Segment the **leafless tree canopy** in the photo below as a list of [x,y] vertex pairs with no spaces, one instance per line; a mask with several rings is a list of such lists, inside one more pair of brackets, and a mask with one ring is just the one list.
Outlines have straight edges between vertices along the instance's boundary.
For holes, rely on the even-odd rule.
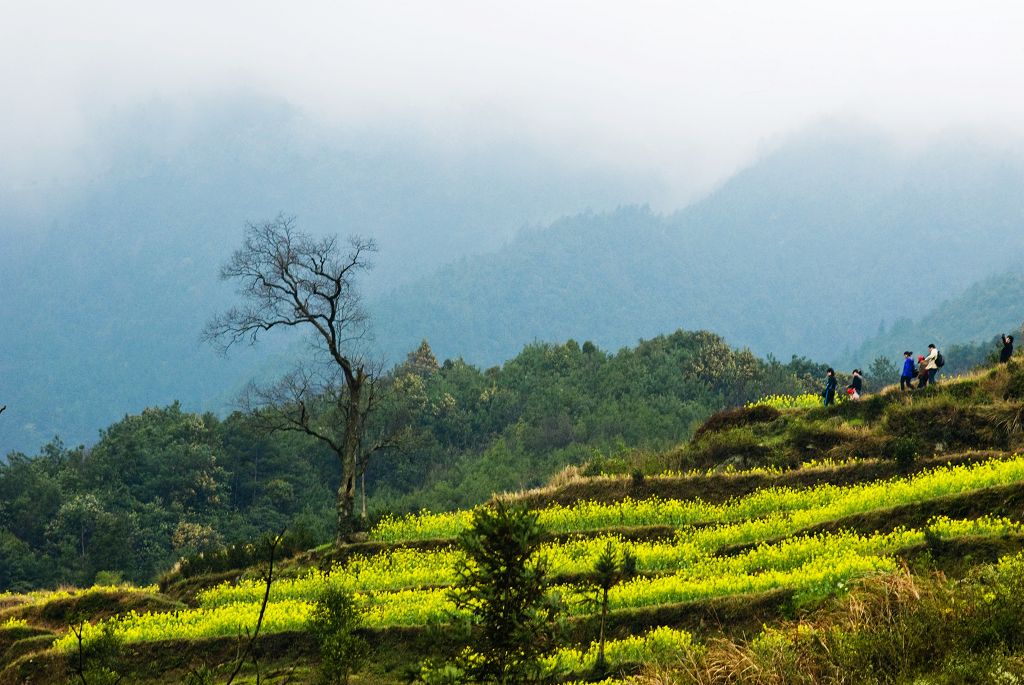
[[272,221],[249,225],[243,245],[220,270],[221,278],[239,283],[238,293],[245,302],[212,319],[204,329],[204,337],[225,352],[238,342],[255,342],[262,333],[278,328],[312,327],[319,342],[350,381],[355,371],[347,346],[362,337],[366,331],[366,317],[354,279],[361,272],[370,268],[369,256],[377,250],[373,240],[355,237],[349,239],[345,255],[334,236],[316,239],[296,230],[294,218],[280,216]]

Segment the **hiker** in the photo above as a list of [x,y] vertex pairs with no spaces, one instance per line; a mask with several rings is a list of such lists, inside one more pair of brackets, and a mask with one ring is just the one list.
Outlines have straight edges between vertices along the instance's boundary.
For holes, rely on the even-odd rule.
[[912,351],[904,351],[904,361],[900,379],[900,390],[903,391],[913,388],[912,381],[916,374]]
[[928,384],[935,384],[939,369],[945,364],[940,351],[937,348],[935,344],[928,344],[929,352],[926,357],[928,378]]
[[823,392],[824,406],[827,407],[835,403],[835,395],[837,387],[837,378],[836,380],[834,369],[828,367],[825,387]]
[[863,386],[863,378],[859,369],[854,369],[852,372],[852,377],[850,385],[847,386],[847,392],[850,397],[850,399],[855,401],[860,400]]
[[918,355],[918,369],[917,373],[918,381],[917,389],[924,389],[928,384],[929,377],[926,358],[922,355]]
[[1004,364],[1009,362],[1013,355],[1013,336],[1003,334],[1002,337],[1002,342],[1003,346],[1000,352],[999,358],[999,362]]

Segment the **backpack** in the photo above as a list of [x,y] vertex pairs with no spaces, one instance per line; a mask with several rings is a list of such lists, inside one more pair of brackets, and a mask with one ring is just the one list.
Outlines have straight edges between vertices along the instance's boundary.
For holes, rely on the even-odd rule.
[[942,368],[944,366],[945,362],[944,358],[941,352],[939,352],[937,356],[935,361],[936,365],[938,368]]

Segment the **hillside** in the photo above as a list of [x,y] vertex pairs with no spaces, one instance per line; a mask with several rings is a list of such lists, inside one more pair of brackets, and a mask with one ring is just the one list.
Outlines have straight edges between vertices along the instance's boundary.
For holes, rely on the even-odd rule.
[[865,341],[848,359],[850,366],[863,365],[879,356],[886,356],[898,360],[904,349],[916,345],[915,354],[932,341],[944,349],[956,344],[981,344],[987,347],[986,352],[990,353],[1000,346],[995,342],[1001,334],[1014,335],[1016,339],[1024,339],[1020,335],[1024,330],[1024,272],[1016,269],[981,281],[960,293],[949,296],[921,316],[915,316],[896,321],[880,334]]
[[[1013,157],[989,152],[982,146],[952,140],[911,156],[898,155],[883,139],[870,133],[824,127],[796,137],[727,181],[711,195],[676,213],[664,216],[641,206],[568,217],[543,230],[525,232],[500,251],[451,264],[434,275],[400,287],[374,301],[381,343],[393,355],[425,334],[442,356],[457,351],[471,361],[492,363],[504,358],[524,340],[582,336],[612,348],[677,327],[712,330],[761,354],[772,353],[784,359],[795,353],[831,364],[847,358],[881,327],[904,318],[917,320],[973,284],[1019,263],[1024,252],[1024,201],[1017,190],[1024,181],[1024,162]],[[1002,320],[995,303],[987,303],[976,316],[948,329],[949,334],[964,332],[965,340],[990,335],[981,311]],[[915,246],[930,245],[926,268],[916,268]]]
[[[608,544],[635,557],[636,573],[611,588],[608,630],[609,683],[629,682],[638,673],[665,683],[835,682],[834,676],[855,673],[866,682],[997,682],[1018,671],[1024,650],[1020,587],[1024,587],[1024,367],[1019,360],[917,392],[887,391],[825,409],[813,398],[774,398],[714,415],[679,448],[615,465],[604,475],[565,473],[548,487],[502,497],[532,507],[548,534],[544,549],[562,605],[561,648],[545,662],[562,683],[592,678],[598,627],[593,600],[595,559]],[[264,682],[315,682],[316,647],[302,628],[312,603],[326,584],[354,591],[372,658],[357,683],[404,683],[423,659],[443,659],[459,650],[461,618],[445,594],[464,558],[453,539],[470,521],[469,511],[382,518],[361,543],[311,550],[278,564],[260,639],[260,670]],[[121,645],[113,665],[137,683],[170,683],[231,661],[241,626],[253,627],[264,590],[258,565],[233,570],[194,558],[164,577],[159,588],[111,588],[0,596],[1,683],[54,682],[74,666],[75,640],[62,627],[76,605],[96,617],[122,613],[105,624]],[[86,644],[99,639],[100,628],[86,626]],[[123,613],[128,606],[151,608],[149,613]]]

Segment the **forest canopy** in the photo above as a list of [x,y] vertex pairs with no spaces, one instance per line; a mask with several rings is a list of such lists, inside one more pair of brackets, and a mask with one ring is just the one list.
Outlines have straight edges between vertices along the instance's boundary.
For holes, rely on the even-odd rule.
[[[402,444],[370,461],[365,480],[370,512],[450,509],[483,501],[494,491],[538,485],[568,464],[604,464],[631,450],[659,450],[679,444],[712,412],[772,393],[799,393],[816,386],[824,367],[797,357],[786,363],[730,348],[723,339],[711,333],[677,331],[610,354],[589,343],[533,344],[502,366],[482,370],[457,358],[439,363],[426,341],[382,378],[389,390],[374,420],[404,427]],[[339,467],[313,438],[293,433],[266,434],[250,414],[235,413],[225,418],[189,413],[176,403],[126,417],[104,430],[95,446],[68,448],[57,438],[33,456],[12,452],[0,468],[0,590],[20,590],[63,583],[88,584],[98,579],[150,582],[181,557],[255,539],[266,532],[287,528],[309,545],[332,539],[335,495],[340,479]]]

